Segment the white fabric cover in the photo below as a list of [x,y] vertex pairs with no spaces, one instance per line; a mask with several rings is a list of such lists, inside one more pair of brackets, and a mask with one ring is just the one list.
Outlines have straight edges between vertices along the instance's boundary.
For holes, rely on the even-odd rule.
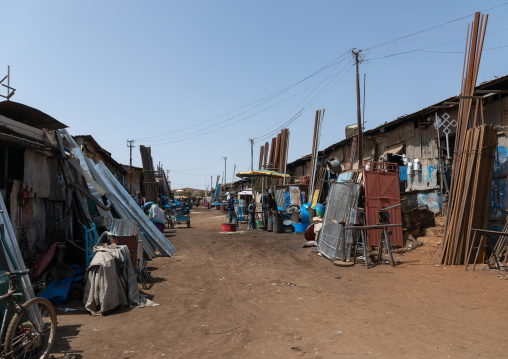
[[127,246],[123,245],[113,245],[94,247],[96,253],[89,266],[85,278],[84,304],[86,309],[95,315],[100,315],[119,306],[142,307],[158,305],[148,299],[140,295],[134,269]]

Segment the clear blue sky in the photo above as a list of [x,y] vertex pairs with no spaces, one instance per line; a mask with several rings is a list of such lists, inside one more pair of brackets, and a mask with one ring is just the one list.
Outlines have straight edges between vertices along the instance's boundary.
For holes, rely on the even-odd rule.
[[[266,1],[212,0],[194,1],[7,1],[3,2],[0,28],[0,76],[11,66],[11,85],[18,89],[12,100],[37,108],[66,124],[73,135],[90,134],[121,163],[128,163],[129,155],[126,139],[136,139],[135,145],[152,146],[154,161],[169,169],[173,188],[188,187],[203,188],[225,170],[223,157],[227,156],[227,180],[231,180],[235,163],[237,172],[250,168],[250,138],[258,138],[254,150],[254,164],[258,162],[259,148],[265,135],[303,109],[301,116],[289,125],[290,133],[289,161],[311,153],[314,114],[317,109],[326,109],[320,149],[343,139],[345,125],[356,123],[355,74],[350,53],[333,62],[353,47],[365,49],[485,10],[490,16],[478,82],[508,74],[508,4],[503,0],[483,1],[455,0],[451,1]],[[365,52],[367,62],[360,66],[361,77],[367,72],[366,101],[366,125],[368,129],[459,93],[467,25],[474,17],[465,18]],[[134,151],[134,165],[142,166],[137,146]],[[297,83],[330,63],[329,67],[304,81]],[[412,50],[422,50],[385,58],[381,57]]]

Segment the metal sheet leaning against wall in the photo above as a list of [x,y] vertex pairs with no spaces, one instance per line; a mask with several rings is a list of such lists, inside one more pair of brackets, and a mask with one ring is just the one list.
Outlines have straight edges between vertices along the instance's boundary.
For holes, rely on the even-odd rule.
[[[8,267],[9,271],[20,270],[24,270],[26,269],[13,229],[10,219],[7,213],[7,209],[4,202],[3,198],[0,194],[0,209],[4,213],[0,213],[0,224],[4,224],[4,228],[5,240],[7,245],[12,253],[14,262],[12,262],[7,256]],[[25,297],[27,300],[35,297],[32,286],[30,280],[27,276],[22,276],[22,288],[25,294]],[[1,244],[3,250],[5,251],[5,248],[3,248],[3,244]]]
[[28,189],[33,197],[42,198],[50,198],[51,182],[50,169],[48,163],[48,156],[43,155],[35,151],[25,150],[24,153],[24,179],[23,188],[28,188]]

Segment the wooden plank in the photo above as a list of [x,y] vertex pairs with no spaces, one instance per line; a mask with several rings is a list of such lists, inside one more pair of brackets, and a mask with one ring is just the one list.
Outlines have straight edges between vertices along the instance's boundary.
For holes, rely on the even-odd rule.
[[43,130],[15,121],[4,116],[0,115],[0,126],[16,133],[20,135],[34,139],[48,145],[50,144]]
[[422,146],[421,132],[421,128],[417,128],[415,129],[414,144],[414,158],[422,159],[422,151],[421,144]]

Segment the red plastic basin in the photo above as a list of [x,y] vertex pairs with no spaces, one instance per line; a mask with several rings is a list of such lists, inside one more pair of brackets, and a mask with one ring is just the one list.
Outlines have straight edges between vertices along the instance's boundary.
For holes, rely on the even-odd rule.
[[221,226],[221,231],[224,232],[235,232],[236,230],[236,224],[234,223],[231,224],[227,223],[223,223]]

